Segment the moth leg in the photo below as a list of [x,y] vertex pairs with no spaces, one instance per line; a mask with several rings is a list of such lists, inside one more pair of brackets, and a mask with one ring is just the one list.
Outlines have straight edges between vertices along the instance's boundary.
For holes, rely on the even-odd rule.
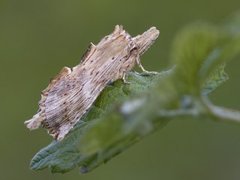
[[123,72],[123,76],[122,79],[125,84],[130,84],[130,82],[126,80],[126,75],[127,77],[126,72]]
[[139,56],[138,58],[137,56],[136,61],[137,65],[141,68],[142,72],[146,74],[158,74],[158,72],[152,71],[147,71],[143,66],[141,63]]

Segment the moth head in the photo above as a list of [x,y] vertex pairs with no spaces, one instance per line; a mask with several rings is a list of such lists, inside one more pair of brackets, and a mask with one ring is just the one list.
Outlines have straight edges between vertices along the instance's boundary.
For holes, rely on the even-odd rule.
[[147,51],[149,47],[153,44],[158,37],[160,33],[160,31],[155,27],[151,27],[151,28],[144,32],[144,33],[133,38],[133,40],[138,47],[139,47],[139,52],[141,56],[145,51]]

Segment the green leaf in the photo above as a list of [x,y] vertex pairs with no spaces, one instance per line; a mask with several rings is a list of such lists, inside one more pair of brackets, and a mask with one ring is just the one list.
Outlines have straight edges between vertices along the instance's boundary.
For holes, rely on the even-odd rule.
[[199,94],[200,86],[200,82],[201,80],[199,76],[199,71],[203,63],[214,49],[218,46],[221,40],[222,34],[217,28],[211,25],[207,24],[195,24],[186,27],[179,33],[175,40],[173,44],[173,49],[171,53],[172,55],[172,64],[176,65],[176,78],[180,79],[184,82],[179,83],[179,85],[183,93],[192,93]]
[[[175,77],[175,81],[179,81],[178,85],[182,92],[183,93],[189,93],[197,95],[201,94],[201,87],[207,86],[206,81],[214,89],[213,84],[220,83],[226,80],[227,77],[223,70],[223,64],[228,61],[239,55],[240,49],[240,36],[235,34],[234,36],[223,29],[223,28],[207,24],[200,23],[202,24],[195,24],[188,26],[181,31],[178,35],[173,44],[172,57],[172,63],[176,65]],[[210,83],[210,78],[215,82]],[[210,88],[209,86],[206,88]]]
[[206,95],[212,92],[213,91],[219,86],[227,80],[229,79],[228,75],[227,74],[224,70],[225,66],[225,64],[220,65],[215,71],[213,71],[203,85],[202,95]]
[[[120,130],[119,128],[122,122],[118,117],[114,117],[114,115],[111,117],[108,115],[114,104],[119,104],[125,100],[126,100],[128,96],[132,96],[144,91],[156,83],[154,82],[165,75],[165,73],[155,75],[150,75],[146,76],[135,73],[130,73],[128,79],[130,82],[130,84],[123,84],[120,80],[107,87],[101,94],[98,98],[94,105],[89,112],[86,117],[83,118],[64,140],[59,142],[55,141],[48,146],[37,153],[32,160],[30,165],[33,170],[39,170],[48,167],[54,172],[60,172],[64,173],[77,166],[83,165],[90,161],[95,154],[89,157],[89,155],[98,150],[109,145],[120,137],[114,136],[114,134],[118,135]],[[114,154],[120,151],[117,147],[113,152],[106,152],[114,155]],[[97,137],[100,132],[101,143],[93,137]],[[102,121],[101,117],[106,117],[104,116],[108,116],[108,119],[104,120],[103,123],[98,123]],[[93,132],[88,133],[89,129],[93,129],[96,128]],[[82,150],[83,154],[79,152],[79,148]],[[85,139],[81,140],[84,133]],[[106,128],[109,131],[105,131]],[[89,142],[88,139],[92,139]]]

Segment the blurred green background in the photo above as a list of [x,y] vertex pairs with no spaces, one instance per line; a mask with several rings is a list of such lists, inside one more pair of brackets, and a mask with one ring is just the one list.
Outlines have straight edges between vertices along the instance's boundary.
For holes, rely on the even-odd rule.
[[[170,48],[173,39],[177,31],[187,24],[199,20],[220,23],[224,18],[240,8],[240,0],[221,1],[217,0],[206,0],[196,1],[186,0],[182,1],[176,0],[124,0],[120,1],[108,0],[90,0],[86,1],[76,0],[43,0],[39,1],[33,0],[0,0],[0,118],[1,122],[0,131],[0,180],[26,179],[42,180],[54,179],[65,180],[80,179],[91,180],[95,179],[102,180],[128,180],[132,179],[143,180],[148,179],[155,180],[159,179],[170,180],[240,180],[240,125],[219,123],[204,120],[200,121],[175,121],[170,123],[163,129],[149,136],[120,155],[88,174],[80,175],[78,168],[64,175],[58,174],[52,174],[47,170],[36,172],[29,170],[29,162],[33,155],[41,148],[47,145],[52,140],[43,129],[31,132],[26,129],[22,122],[32,117],[37,110],[37,103],[40,97],[40,91],[46,87],[50,79],[64,66],[71,67],[79,63],[80,58],[91,41],[96,43],[105,35],[111,32],[116,24],[122,24],[130,34],[135,35],[144,31],[151,26],[155,26],[161,30],[161,34],[158,40],[142,59],[146,69],[155,70],[167,69]],[[212,100],[219,105],[240,109],[240,96],[239,71],[240,63],[237,59],[228,64],[227,71],[231,78],[211,96]]]

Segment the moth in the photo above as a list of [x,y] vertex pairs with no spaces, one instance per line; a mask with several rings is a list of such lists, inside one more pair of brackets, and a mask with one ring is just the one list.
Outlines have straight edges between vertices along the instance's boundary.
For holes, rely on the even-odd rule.
[[39,102],[39,111],[29,120],[25,121],[26,126],[31,130],[39,128],[41,126],[47,129],[48,133],[57,140],[62,140],[89,109],[104,88],[111,82],[121,79],[126,83],[126,74],[133,69],[136,64],[145,72],[147,72],[140,63],[140,56],[152,45],[159,35],[159,31],[154,27],[152,27],[142,34],[132,38],[123,28],[122,26],[117,25],[112,33],[106,36],[95,46],[92,42],[82,58],[80,64],[72,68],[64,67],[55,78],[53,78],[47,88],[41,92],[41,99]]

